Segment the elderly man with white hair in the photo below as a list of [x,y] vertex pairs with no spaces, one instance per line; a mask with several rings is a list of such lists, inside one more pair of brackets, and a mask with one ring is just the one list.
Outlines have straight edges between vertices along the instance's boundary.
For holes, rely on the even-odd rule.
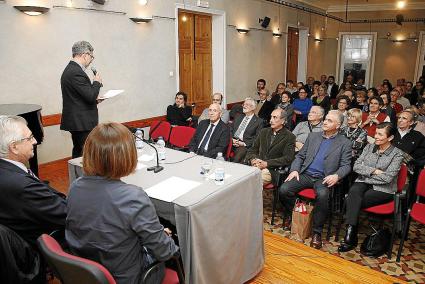
[[[222,106],[223,96],[221,93],[214,93],[212,96],[212,103],[215,103],[220,105],[221,106]],[[224,109],[222,109],[221,119],[225,124],[229,123],[230,118],[230,114],[228,110]],[[209,119],[208,113],[208,109],[210,108],[205,108],[202,113],[199,117],[198,119],[198,123],[203,120],[205,120]]]
[[6,226],[14,231],[30,244],[35,246],[37,238],[44,233],[49,233],[55,230],[64,229],[66,214],[66,203],[65,196],[39,180],[27,167],[28,161],[34,154],[33,147],[37,142],[28,127],[25,119],[17,116],[6,116],[2,115],[0,118],[0,187],[2,194],[0,201],[0,224]]
[[290,173],[284,183],[279,189],[280,199],[283,205],[285,217],[284,224],[284,229],[290,229],[291,221],[291,212],[294,206],[297,195],[297,193],[306,188],[313,188],[316,194],[315,206],[313,212],[313,236],[310,245],[319,250],[322,246],[321,234],[328,215],[328,209],[329,188],[334,186],[337,182],[349,174],[351,170],[351,142],[345,137],[338,133],[344,118],[338,110],[331,110],[327,115],[322,126],[323,132],[314,132],[310,133],[303,147],[297,154],[291,165]]
[[220,119],[222,113],[222,109],[220,105],[214,103],[209,106],[208,112],[209,118],[208,120],[202,120],[199,124],[193,137],[189,145],[189,151],[197,154],[212,158],[216,158],[218,153],[221,152],[224,156],[228,147],[230,140],[230,133],[229,129],[225,123]]

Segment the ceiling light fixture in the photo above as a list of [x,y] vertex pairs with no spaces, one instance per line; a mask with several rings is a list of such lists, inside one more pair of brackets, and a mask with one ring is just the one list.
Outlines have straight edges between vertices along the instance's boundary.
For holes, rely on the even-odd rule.
[[33,16],[37,16],[48,12],[49,10],[49,8],[48,7],[36,6],[14,6],[16,9],[28,15]]
[[396,7],[399,9],[401,9],[405,8],[406,4],[406,1],[399,1],[396,3]]

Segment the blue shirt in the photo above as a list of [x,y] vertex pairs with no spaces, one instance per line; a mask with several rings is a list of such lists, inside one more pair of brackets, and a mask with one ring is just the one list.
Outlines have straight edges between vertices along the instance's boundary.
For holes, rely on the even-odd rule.
[[307,98],[303,100],[299,99],[295,99],[293,103],[294,110],[297,110],[301,112],[303,116],[307,116],[313,104],[311,100],[312,99]]
[[325,177],[324,170],[325,160],[325,156],[329,149],[332,145],[335,136],[334,136],[330,138],[323,138],[318,151],[313,161],[307,169],[306,172],[308,175],[319,178],[323,178]]

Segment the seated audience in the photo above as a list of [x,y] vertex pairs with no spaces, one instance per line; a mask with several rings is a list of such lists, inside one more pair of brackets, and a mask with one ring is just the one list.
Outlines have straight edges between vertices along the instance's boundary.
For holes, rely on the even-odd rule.
[[[163,227],[160,223],[154,207],[145,191],[137,186],[124,183],[121,178],[130,174],[135,171],[137,164],[137,155],[133,135],[126,127],[118,123],[106,123],[99,125],[90,133],[84,146],[83,155],[83,169],[84,175],[71,184],[68,199],[68,211],[65,235],[70,248],[71,252],[79,256],[93,260],[100,263],[108,269],[118,283],[140,283],[143,272],[156,260],[163,261],[168,259],[179,251],[171,237],[171,231]],[[155,273],[156,283],[160,283],[164,273],[163,269]]]
[[285,91],[289,92],[291,95],[292,97],[292,94],[298,91],[298,88],[294,86],[294,82],[291,80],[287,80],[286,87]]
[[312,99],[316,97],[319,95],[319,88],[321,84],[320,85],[320,81],[314,81],[313,83],[313,87],[312,92],[310,96],[310,99],[314,100]]
[[268,90],[266,89],[261,89],[259,92],[259,100],[257,101],[257,105],[255,110],[255,114],[262,119],[265,127],[269,125],[271,114],[275,106],[274,106],[272,102],[267,99],[268,97]]
[[393,123],[394,127],[396,124],[397,118],[395,110],[391,107],[391,97],[389,93],[382,93],[380,96],[383,102],[383,104],[380,109],[380,111],[384,113],[390,118],[390,122]]
[[[256,90],[256,94],[255,94],[256,96],[259,95],[260,90],[265,89],[266,85],[266,81],[263,79],[258,79],[257,81]],[[267,94],[268,96],[268,93]]]
[[353,170],[358,176],[348,193],[345,220],[347,227],[345,236],[338,249],[341,253],[354,249],[357,245],[357,238],[358,218],[361,209],[389,202],[394,199],[394,194],[397,190],[397,178],[403,158],[403,152],[391,144],[394,137],[395,129],[391,123],[382,123],[377,126],[374,144],[368,144],[364,149],[362,153],[355,163]]
[[30,158],[34,156],[33,146],[38,143],[27,126],[27,123],[24,118],[17,116],[8,116],[0,115],[0,187],[1,191],[0,206],[0,224],[7,227],[15,232],[31,245],[35,248],[37,238],[44,233],[48,234],[53,231],[64,229],[66,214],[66,204],[65,195],[56,191],[38,178],[31,170],[26,167]]
[[320,78],[320,84],[323,85],[327,85],[328,83],[327,79],[327,75],[323,74],[322,74]]
[[290,93],[286,91],[281,95],[281,103],[276,106],[276,108],[280,108],[286,111],[286,123],[285,127],[289,129],[290,131],[293,127],[293,120],[294,108],[292,104],[290,102]]
[[187,100],[187,96],[188,95],[183,92],[178,92],[175,97],[175,104],[167,106],[167,110],[166,119],[171,125],[188,126],[192,120],[192,110],[191,106],[187,105],[186,106]]
[[[406,110],[413,112],[416,116],[415,122],[411,128],[419,132],[423,135],[425,136],[425,118],[421,113],[420,109],[414,106],[409,106],[411,107],[406,108]],[[419,106],[421,103],[421,101],[419,101],[418,104]],[[422,105],[422,108],[425,108],[425,106]],[[423,110],[423,113],[425,113],[425,110]]]
[[279,83],[276,88],[275,92],[273,92],[270,100],[273,104],[275,106],[279,104],[281,99],[281,95],[285,90],[286,87],[284,83]]
[[256,101],[251,98],[246,98],[243,104],[243,115],[238,116],[235,120],[233,124],[231,124],[232,140],[232,148],[234,155],[231,161],[239,163],[243,161],[246,155],[247,150],[251,147],[259,132],[263,127],[263,123],[262,119],[255,115],[254,111],[256,107]]
[[346,126],[347,124],[347,110],[349,109],[351,102],[349,98],[347,96],[343,95],[341,96],[339,96],[336,102],[336,110],[340,112],[344,117],[344,122],[342,123],[342,127]]
[[340,133],[350,140],[352,144],[352,159],[353,161],[359,157],[363,149],[367,143],[367,132],[360,127],[362,123],[362,111],[358,109],[355,108],[348,110],[347,119],[347,125],[341,129]]
[[400,113],[398,118],[397,125],[397,130],[394,135],[394,146],[400,149],[414,159],[414,163],[417,165],[425,165],[425,136],[420,133],[412,128],[414,122],[414,112],[409,110],[405,110]]
[[387,82],[383,82],[382,87],[383,91],[381,92],[386,93],[388,93],[389,94],[392,89],[393,89],[391,83]]
[[362,78],[360,78],[358,79],[356,84],[354,84],[354,90],[366,90],[366,88],[364,84],[364,79]]
[[312,96],[312,101],[313,105],[319,106],[323,108],[325,111],[326,114],[330,109],[331,107],[330,99],[326,92],[326,86],[324,85],[322,85],[318,87],[318,92],[317,96],[313,97]]
[[349,140],[342,135],[338,133],[343,120],[342,116],[337,110],[331,110],[327,115],[323,124],[323,133],[310,133],[304,146],[298,153],[291,165],[290,174],[282,185],[279,190],[279,196],[284,208],[284,229],[290,229],[291,217],[291,213],[297,197],[297,193],[306,188],[314,188],[316,195],[315,205],[313,211],[313,234],[310,246],[320,250],[322,246],[321,234],[328,215],[328,211],[329,187],[333,186],[340,180],[349,174],[351,170],[351,144]]
[[399,91],[395,88],[390,92],[391,100],[391,106],[394,110],[397,115],[399,113],[403,110],[403,106],[397,102],[400,95]]
[[[215,103],[220,105],[221,107],[222,105],[223,95],[220,93],[214,93],[212,97],[212,103]],[[226,124],[228,124],[230,119],[230,113],[228,110],[222,109],[222,111],[221,120]],[[208,108],[205,108],[202,113],[198,119],[198,123],[203,120],[209,119],[208,114]]]
[[343,86],[344,87],[340,89],[338,93],[337,97],[344,94],[346,90],[347,91],[353,91],[353,87],[354,87],[353,83],[349,82],[345,82]]
[[327,93],[330,97],[332,99],[336,99],[336,97],[338,94],[338,86],[335,82],[335,77],[333,76],[329,76],[328,79]]
[[256,139],[252,147],[249,149],[245,159],[248,164],[258,168],[262,171],[262,179],[264,184],[277,181],[278,173],[271,169],[282,167],[289,166],[294,158],[295,137],[289,130],[284,127],[286,122],[286,115],[284,109],[277,108],[272,113],[270,122],[271,127],[262,129]]
[[401,87],[397,87],[392,90],[397,90],[399,94],[397,101],[403,108],[404,109],[410,106],[410,101],[406,98],[404,96],[404,89]]
[[209,120],[204,120],[199,123],[195,133],[189,145],[189,150],[199,155],[212,158],[216,158],[219,151],[225,156],[226,152],[230,139],[230,133],[229,129],[225,123],[220,119],[222,111],[220,104],[213,104],[209,105]]
[[292,132],[296,136],[295,150],[298,151],[302,148],[308,136],[312,132],[322,132],[322,122],[325,115],[324,109],[318,106],[313,106],[310,110],[308,117],[308,121],[304,121],[297,124],[295,128]]
[[425,93],[424,83],[421,81],[417,81],[415,85],[415,87],[413,87],[409,96],[407,96],[411,105],[416,105],[418,101],[422,98],[424,93]]
[[355,102],[352,102],[352,107],[355,108],[359,109],[364,112],[368,112],[368,105],[366,92],[363,90],[358,90],[360,91],[356,91],[356,95]]
[[[315,83],[314,77],[310,77],[312,76],[308,77],[305,86],[304,84],[304,88],[308,95],[308,97],[312,97],[311,96],[313,93],[313,87],[314,81]],[[298,89],[300,89],[299,87]]]
[[369,104],[369,99],[373,97],[378,97],[380,95],[377,88],[371,87],[373,88],[369,88],[367,92],[367,98]]
[[390,118],[384,113],[379,111],[382,106],[383,106],[383,102],[381,98],[379,97],[373,97],[369,99],[369,112],[363,112],[362,117],[362,128],[366,130],[368,134],[368,142],[373,144],[376,128],[377,125],[383,122],[390,122]]
[[345,84],[348,82],[350,86],[350,90],[351,88],[351,87],[354,83],[354,78],[352,74],[348,74],[345,79],[343,83],[340,86],[339,90],[343,89],[344,91],[348,86],[348,84]]
[[405,83],[405,96],[409,101],[411,105],[415,105],[417,103],[415,102],[412,103],[411,98],[412,98],[413,84],[411,81],[410,81],[409,81]]
[[312,103],[311,99],[307,98],[307,92],[305,88],[300,88],[298,94],[299,98],[294,100],[293,105],[294,109],[294,113],[296,113],[297,117],[297,121],[305,121],[310,110],[313,104]]

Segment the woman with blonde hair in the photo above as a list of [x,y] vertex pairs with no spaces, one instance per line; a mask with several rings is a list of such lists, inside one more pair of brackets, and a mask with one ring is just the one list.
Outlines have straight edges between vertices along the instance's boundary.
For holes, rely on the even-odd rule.
[[[178,252],[178,248],[170,237],[171,231],[163,227],[160,223],[154,207],[144,190],[137,186],[125,183],[119,179],[134,172],[137,165],[137,154],[132,133],[124,125],[117,123],[104,123],[99,125],[91,131],[85,143],[83,153],[83,167],[84,175],[73,182],[70,188],[67,203],[68,211],[65,234],[68,243],[72,253],[93,260],[102,264],[110,271],[117,283],[139,283],[146,268],[156,260],[161,261],[167,260]],[[164,272],[163,267],[155,271],[154,277],[149,279],[155,283],[161,283]]]
[[358,109],[355,108],[348,110],[347,117],[347,126],[344,126],[339,132],[349,139],[352,143],[352,159],[353,161],[359,157],[363,149],[367,143],[367,132],[360,127],[362,123],[362,111]]

